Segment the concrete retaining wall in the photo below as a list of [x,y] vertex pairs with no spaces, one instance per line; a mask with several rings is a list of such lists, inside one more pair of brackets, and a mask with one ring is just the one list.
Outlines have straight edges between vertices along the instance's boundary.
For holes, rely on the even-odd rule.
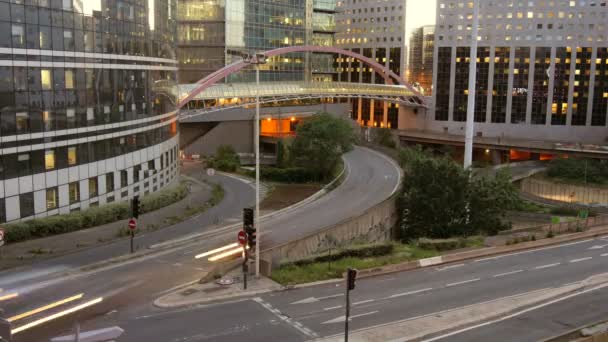
[[347,246],[358,240],[363,240],[371,243],[389,241],[393,236],[393,229],[397,222],[396,195],[369,209],[361,215],[347,220],[300,239],[261,252],[262,272],[269,277],[272,269],[277,267],[282,263],[299,259],[325,252],[331,247]]
[[543,180],[531,178],[527,178],[522,181],[521,187],[522,191],[542,198],[569,203],[598,204],[604,206],[608,206],[608,188],[589,187],[555,183]]

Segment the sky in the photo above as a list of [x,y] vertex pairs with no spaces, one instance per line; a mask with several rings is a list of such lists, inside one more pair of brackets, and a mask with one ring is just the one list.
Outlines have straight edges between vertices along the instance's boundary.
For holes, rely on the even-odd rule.
[[425,25],[435,25],[436,0],[407,0],[406,15],[406,30],[408,38],[407,42],[409,42],[409,36],[413,29]]

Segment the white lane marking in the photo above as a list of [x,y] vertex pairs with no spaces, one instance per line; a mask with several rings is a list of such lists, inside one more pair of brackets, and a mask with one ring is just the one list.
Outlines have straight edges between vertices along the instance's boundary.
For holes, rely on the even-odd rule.
[[252,299],[261,305],[268,310],[277,317],[292,327],[299,331],[305,335],[310,338],[319,338],[318,334],[308,328],[304,326],[300,323],[283,314],[277,309],[273,307],[268,303],[259,297],[256,297]]
[[604,254],[599,255],[603,257],[608,256],[608,253],[604,253]]
[[[328,324],[340,323],[345,322],[345,316],[343,315],[330,320],[326,321],[322,323],[323,325]],[[371,311],[373,312],[369,312],[356,315],[353,315],[349,317],[349,321],[351,321],[355,318],[366,316],[378,313],[380,311]]]
[[474,278],[476,279],[472,279],[459,282],[454,283],[450,283],[446,285],[446,287],[450,287],[465,284],[475,282],[480,280],[480,278]]
[[537,270],[553,267],[557,266],[561,264],[560,262],[557,263],[549,264],[535,267],[534,269]]
[[342,308],[342,306],[341,305],[337,305],[339,306],[335,306],[322,309],[325,311],[328,311]]
[[504,273],[497,274],[492,277],[496,278],[506,276],[523,272],[524,271],[520,269],[520,270],[513,271]]
[[575,263],[584,261],[592,259],[592,257],[587,257],[583,258],[575,259],[568,261],[571,263]]
[[461,267],[466,265],[464,264],[457,264],[455,265],[451,265],[443,267],[439,267],[435,269],[438,271],[442,271],[446,270]]
[[344,294],[342,293],[340,294],[338,294],[321,297],[310,297],[294,302],[290,303],[291,305],[300,304],[306,304],[315,303],[325,299],[329,299],[344,296]]
[[474,260],[474,262],[479,262],[498,259],[513,256],[541,251],[558,248],[585,243],[590,241],[594,241],[594,239],[588,239],[586,240],[578,241],[566,244],[559,245],[546,247],[520,252],[501,255],[485,258]]
[[608,246],[608,244],[606,245],[596,245],[589,248],[588,249],[588,250],[601,249],[602,249]]
[[365,300],[352,303],[353,307],[355,305],[358,305],[366,303],[374,302],[376,300],[372,299],[368,299],[370,300]]
[[468,331],[503,321],[510,319],[535,310],[560,302],[566,300],[570,298],[584,294],[607,287],[608,287],[608,283],[606,283],[589,289],[567,295],[523,310],[497,319],[472,326],[448,333],[447,334],[431,338],[423,341],[424,342],[430,342],[438,340]]
[[426,288],[424,289],[417,290],[401,293],[395,294],[388,297],[389,298],[394,298],[404,296],[411,295],[415,294],[429,291],[433,289],[434,288]]

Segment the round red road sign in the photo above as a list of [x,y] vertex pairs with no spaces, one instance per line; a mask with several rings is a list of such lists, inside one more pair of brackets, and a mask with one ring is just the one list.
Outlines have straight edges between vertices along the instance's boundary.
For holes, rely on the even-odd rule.
[[238,241],[242,246],[246,245],[247,241],[247,233],[246,235],[245,231],[239,231],[237,237],[238,237]]
[[136,220],[133,218],[131,218],[128,223],[128,225],[131,230],[135,230],[136,228]]

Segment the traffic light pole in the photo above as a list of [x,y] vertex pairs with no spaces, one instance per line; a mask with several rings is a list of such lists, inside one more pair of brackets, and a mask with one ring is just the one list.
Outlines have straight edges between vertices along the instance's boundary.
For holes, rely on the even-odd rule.
[[130,229],[130,253],[133,254],[134,252],[134,231]]
[[255,184],[256,182],[255,191],[255,213],[254,226],[256,230],[255,260],[255,274],[258,278],[260,274],[260,245],[261,229],[259,221],[260,187],[260,143],[259,139],[260,129],[260,109],[259,86],[260,79],[259,68],[260,61],[256,61],[255,68],[256,66],[256,109],[254,126],[255,128],[254,135],[255,133],[255,157],[256,161],[255,176]]
[[349,328],[350,305],[350,299],[349,297],[350,289],[348,285],[346,287],[346,296],[345,315],[345,331],[344,342],[348,342]]

